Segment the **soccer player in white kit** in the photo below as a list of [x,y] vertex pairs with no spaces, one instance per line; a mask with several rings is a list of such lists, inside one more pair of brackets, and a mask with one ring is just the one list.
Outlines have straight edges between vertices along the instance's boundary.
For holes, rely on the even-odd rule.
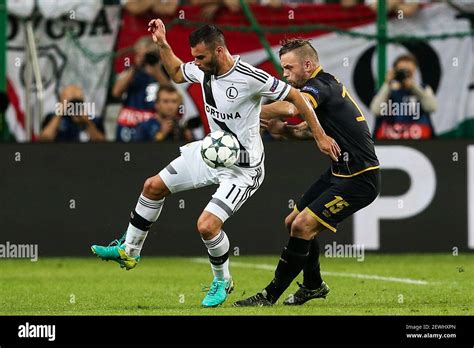
[[337,143],[330,137],[325,134],[318,121],[313,109],[296,89],[263,71],[241,61],[240,56],[232,56],[227,49],[223,33],[214,25],[206,25],[192,32],[189,39],[194,62],[184,63],[176,57],[166,39],[166,29],[161,19],[155,19],[149,22],[149,30],[159,49],[162,62],[170,77],[177,83],[200,83],[202,87],[206,115],[208,119],[211,131],[222,130],[232,133],[239,142],[241,155],[236,164],[228,168],[212,168],[206,165],[200,154],[201,141],[192,142],[180,148],[182,154],[156,175],[145,180],[143,191],[133,212],[124,238],[108,246],[92,245],[92,251],[102,259],[115,261],[128,270],[134,268],[140,259],[140,252],[151,225],[158,219],[166,196],[179,192],[215,184],[219,186],[197,221],[197,228],[206,247],[214,277],[209,290],[201,304],[205,307],[216,307],[225,301],[234,285],[229,270],[229,240],[222,228],[223,223],[241,207],[256,191],[262,183],[265,175],[264,162],[264,150],[259,130],[260,124],[261,98],[266,97],[275,100],[285,100],[293,103],[305,118],[311,129],[320,150],[336,160],[340,153]]

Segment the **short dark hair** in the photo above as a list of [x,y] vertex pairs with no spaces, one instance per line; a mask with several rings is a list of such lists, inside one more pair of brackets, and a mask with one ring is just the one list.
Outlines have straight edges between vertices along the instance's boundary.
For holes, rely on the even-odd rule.
[[207,46],[214,48],[219,45],[226,46],[225,39],[223,33],[219,28],[214,25],[205,25],[195,30],[190,34],[189,39],[190,46],[193,47],[202,42]]
[[403,54],[405,55],[401,55],[396,58],[393,64],[393,68],[395,68],[398,63],[402,61],[408,61],[414,63],[415,66],[418,66],[418,62],[415,56],[414,56],[410,54]]
[[281,57],[282,55],[294,50],[301,48],[308,48],[313,52],[316,57],[317,60],[319,60],[317,52],[315,48],[311,45],[310,41],[305,39],[299,38],[293,38],[289,39],[281,40],[280,45],[282,46],[279,51],[279,56]]
[[176,93],[180,95],[180,94],[176,88],[174,86],[170,85],[162,85],[157,92],[156,97],[156,101],[160,100],[159,99],[159,95],[161,92]]

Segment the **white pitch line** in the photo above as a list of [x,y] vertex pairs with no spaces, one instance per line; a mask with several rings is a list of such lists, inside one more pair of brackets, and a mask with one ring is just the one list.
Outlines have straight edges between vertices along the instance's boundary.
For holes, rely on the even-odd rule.
[[[330,272],[324,271],[320,274],[331,276],[352,278],[384,281],[391,282],[395,282],[411,284],[420,285],[429,285],[429,282],[422,280],[407,278],[388,277],[376,275],[354,273],[336,272]],[[230,266],[234,267],[247,268],[274,271],[277,265],[261,264],[245,263],[232,261]],[[192,261],[198,263],[209,263],[208,259],[202,258],[193,258]]]

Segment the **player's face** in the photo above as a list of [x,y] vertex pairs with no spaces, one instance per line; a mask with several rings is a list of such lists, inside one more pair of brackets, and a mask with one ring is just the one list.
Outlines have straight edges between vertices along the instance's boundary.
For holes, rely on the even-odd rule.
[[283,54],[280,58],[281,62],[281,66],[283,69],[283,75],[290,85],[296,88],[300,88],[304,85],[305,81],[305,72],[302,60],[293,51]]
[[161,116],[165,118],[170,118],[175,117],[179,114],[180,98],[179,93],[165,91],[161,91],[158,96],[158,99],[156,103],[156,109]]
[[218,65],[217,58],[215,52],[207,47],[204,43],[200,43],[191,48],[191,53],[195,59],[195,65],[206,74],[215,74],[218,70]]

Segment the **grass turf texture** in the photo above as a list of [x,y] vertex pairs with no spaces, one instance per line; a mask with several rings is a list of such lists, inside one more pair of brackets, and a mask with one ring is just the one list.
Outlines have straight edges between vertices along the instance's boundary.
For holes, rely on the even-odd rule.
[[[323,271],[384,276],[424,280],[429,283],[424,285],[327,275],[323,277],[331,288],[331,292],[326,299],[312,300],[302,306],[295,307],[283,306],[283,299],[298,288],[294,282],[276,306],[265,308],[235,308],[231,306],[233,301],[247,297],[259,291],[272,279],[273,270],[252,268],[255,264],[275,266],[278,260],[278,256],[231,257],[240,266],[231,268],[236,285],[235,289],[224,304],[217,308],[201,308],[200,304],[205,294],[201,287],[210,285],[211,275],[209,266],[192,258],[166,257],[144,257],[136,269],[126,272],[113,261],[106,263],[93,257],[85,258],[41,258],[36,262],[24,260],[0,260],[0,315],[474,315],[474,271],[474,254],[455,256],[447,254],[414,254],[396,255],[366,254],[363,262],[345,258],[321,258]],[[296,279],[301,281],[301,275]]]

